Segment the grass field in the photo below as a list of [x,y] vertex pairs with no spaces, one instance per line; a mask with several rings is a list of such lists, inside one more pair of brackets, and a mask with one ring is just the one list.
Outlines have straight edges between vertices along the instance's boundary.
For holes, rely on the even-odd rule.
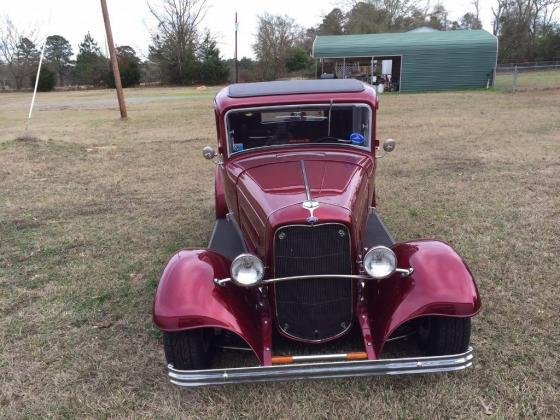
[[[532,71],[530,68],[524,71],[520,70],[517,76],[516,84],[515,88],[516,92],[525,91],[556,89],[560,89],[560,68],[538,71]],[[496,90],[501,91],[506,91],[511,92],[513,89],[514,74],[510,73],[499,74],[496,80]]]
[[0,94],[0,418],[71,417],[310,418],[416,417],[421,418],[477,417],[560,417],[560,332],[558,318],[560,295],[560,89],[534,90],[513,94],[497,91],[479,91],[383,96],[378,120],[380,138],[395,137],[398,149],[380,162],[378,176],[379,210],[398,241],[427,236],[448,241],[464,256],[477,278],[484,308],[473,324],[473,343],[477,356],[475,368],[454,375],[336,380],[182,390],[169,384],[165,374],[161,337],[151,324],[151,303],[158,278],[169,255],[180,247],[205,246],[213,221],[213,165],[201,158],[200,148],[215,141],[212,101],[215,90],[176,89],[127,89],[130,120],[118,121],[118,109],[110,91],[39,94],[31,131],[39,140],[14,140],[22,134],[30,94]]

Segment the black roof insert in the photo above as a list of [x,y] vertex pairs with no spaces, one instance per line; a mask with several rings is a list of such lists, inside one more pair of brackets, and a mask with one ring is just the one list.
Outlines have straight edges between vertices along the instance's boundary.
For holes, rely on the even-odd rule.
[[230,85],[228,89],[228,96],[234,98],[240,98],[264,96],[303,94],[332,93],[360,92],[364,91],[365,87],[363,83],[354,79],[332,79],[328,80],[303,80],[244,83]]

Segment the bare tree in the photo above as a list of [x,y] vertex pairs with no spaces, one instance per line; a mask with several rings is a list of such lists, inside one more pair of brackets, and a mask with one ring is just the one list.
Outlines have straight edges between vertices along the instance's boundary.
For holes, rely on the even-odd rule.
[[258,17],[258,27],[256,39],[253,49],[258,60],[261,66],[263,79],[275,79],[284,75],[285,73],[286,54],[288,49],[293,47],[296,40],[303,30],[295,23],[293,19],[287,16],[277,16],[266,13]]
[[157,21],[157,29],[152,38],[154,45],[151,56],[159,57],[159,61],[163,60],[167,61],[168,66],[175,74],[170,75],[173,82],[184,82],[185,75],[192,63],[199,34],[198,28],[207,11],[207,0],[161,0],[156,3],[148,3],[150,13]]
[[400,16],[407,16],[416,9],[417,4],[419,3],[418,0],[383,0],[381,6],[381,7],[385,9],[388,15],[389,21],[389,26],[392,26],[396,18]]
[[452,28],[457,29],[464,29],[468,30],[477,29],[482,29],[482,24],[479,18],[480,12],[480,0],[472,0],[472,5],[475,11],[465,13],[460,19],[460,23],[456,22],[456,21],[452,23]]
[[531,20],[531,31],[534,38],[539,31],[540,27],[546,28],[550,26],[553,21],[556,12],[560,6],[560,0],[530,0],[531,11],[532,15]]
[[31,30],[25,33],[18,30],[10,19],[7,16],[3,18],[4,23],[0,29],[0,61],[5,63],[9,72],[12,76],[18,90],[22,88],[27,76],[29,75],[38,58],[38,54],[35,48],[34,37],[35,39],[35,31]]
[[[384,12],[386,19],[386,24],[388,28],[394,27],[393,26],[398,17],[402,19],[411,15],[415,12],[423,13],[425,18],[428,14],[429,4],[429,0],[348,0],[342,0],[341,5],[342,5],[350,9],[354,8],[358,4],[363,3],[372,6],[376,9]],[[424,3],[424,7],[420,6]]]
[[560,0],[549,0],[543,9],[542,14],[542,20],[543,26],[548,27],[552,24],[555,18],[555,14],[560,8]]
[[508,6],[509,0],[497,0],[496,5],[491,8],[493,16],[493,34],[497,36],[500,32],[501,26],[501,22],[504,14]]
[[472,4],[474,8],[474,14],[477,20],[480,21],[480,0],[473,0],[472,3]]
[[504,59],[524,60],[535,59],[537,47],[553,28],[554,22],[553,17],[555,12],[560,6],[560,0],[497,0],[497,5],[491,9],[494,15],[494,34],[500,37],[500,56]]

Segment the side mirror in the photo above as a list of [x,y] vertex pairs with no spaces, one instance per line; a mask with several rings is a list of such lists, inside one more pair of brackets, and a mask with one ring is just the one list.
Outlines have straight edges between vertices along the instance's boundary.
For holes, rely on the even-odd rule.
[[395,148],[396,147],[396,143],[394,139],[386,139],[383,144],[383,150],[388,153],[393,151]]
[[202,154],[205,159],[210,160],[214,159],[217,155],[216,151],[211,147],[209,146],[207,146],[202,149]]

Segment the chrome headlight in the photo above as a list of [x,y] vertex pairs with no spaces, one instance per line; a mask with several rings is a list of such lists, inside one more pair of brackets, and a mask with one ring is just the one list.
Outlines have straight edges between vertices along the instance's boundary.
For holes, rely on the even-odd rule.
[[247,287],[256,285],[262,281],[264,274],[264,266],[261,260],[257,257],[251,254],[241,254],[233,260],[231,267],[231,278],[237,285]]
[[396,270],[396,256],[392,250],[384,246],[374,246],[368,250],[363,259],[363,266],[368,275],[376,279],[383,279],[391,276]]

